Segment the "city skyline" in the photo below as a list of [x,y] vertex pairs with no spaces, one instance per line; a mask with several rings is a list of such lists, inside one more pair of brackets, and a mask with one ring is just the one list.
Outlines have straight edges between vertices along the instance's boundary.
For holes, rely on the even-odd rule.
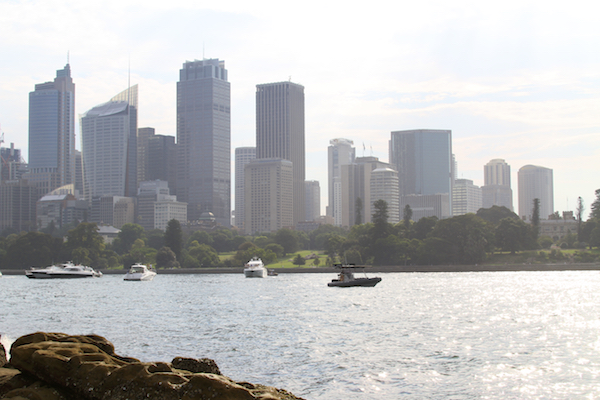
[[[291,79],[306,87],[306,179],[327,183],[327,148],[329,140],[340,137],[355,141],[358,157],[372,155],[387,162],[387,143],[390,131],[414,129],[452,129],[453,148],[459,168],[457,178],[472,179],[476,185],[483,186],[483,167],[490,159],[501,158],[511,165],[513,204],[517,205],[516,173],[523,165],[543,165],[554,170],[555,210],[574,210],[578,195],[583,197],[587,218],[600,173],[600,117],[597,112],[600,95],[600,58],[588,49],[595,48],[600,38],[592,16],[577,2],[570,8],[524,1],[487,5],[465,2],[412,4],[404,10],[401,24],[387,7],[332,6],[322,9],[311,3],[299,8],[294,22],[281,17],[284,9],[270,2],[247,4],[232,2],[209,7],[176,1],[166,5],[144,4],[144,12],[127,17],[110,11],[117,7],[138,9],[142,3],[129,1],[99,5],[77,4],[59,0],[51,5],[39,2],[1,4],[3,42],[0,46],[4,58],[0,78],[0,122],[7,147],[13,141],[29,161],[27,134],[27,95],[36,83],[48,81],[52,73],[69,62],[77,90],[76,116],[127,86],[129,65],[132,83],[140,84],[139,126],[155,127],[157,133],[176,136],[176,75],[182,61],[214,56],[227,61],[232,87],[231,149],[254,145],[255,128],[254,95],[256,83]],[[367,20],[376,23],[369,29],[355,30],[355,26]],[[327,190],[321,190],[321,209],[327,202]],[[80,149],[80,134],[76,125],[76,147]],[[311,32],[301,27],[310,20]],[[369,49],[365,55],[356,54],[362,49]]]

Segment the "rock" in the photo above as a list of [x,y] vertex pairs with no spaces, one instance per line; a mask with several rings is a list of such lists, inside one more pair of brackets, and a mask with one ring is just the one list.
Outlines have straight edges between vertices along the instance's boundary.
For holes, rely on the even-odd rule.
[[196,373],[210,373],[218,375],[222,375],[215,361],[207,358],[197,359],[177,357],[172,360],[171,364],[174,368],[188,371]]
[[132,358],[122,357],[114,353],[114,346],[104,338],[96,335],[72,336],[60,333],[45,333],[39,332],[18,338],[11,347],[11,359],[6,368],[0,368],[0,398],[26,399],[63,400],[85,399],[96,400],[131,400],[152,399],[171,400],[220,399],[224,400],[253,399],[298,400],[298,398],[284,390],[243,382],[235,382],[221,374],[214,360],[177,357],[170,363],[146,363]]
[[[4,347],[0,340],[0,367],[3,367],[7,362],[6,353]],[[0,338],[1,340],[1,335]]]

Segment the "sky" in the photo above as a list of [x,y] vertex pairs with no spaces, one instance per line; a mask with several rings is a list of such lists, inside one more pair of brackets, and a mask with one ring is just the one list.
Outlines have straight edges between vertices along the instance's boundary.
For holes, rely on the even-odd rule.
[[[327,148],[332,138],[353,139],[358,156],[375,156],[388,163],[388,142],[392,131],[414,129],[451,129],[458,178],[472,179],[476,185],[483,185],[483,166],[492,159],[503,158],[511,167],[515,212],[518,208],[517,171],[528,163],[553,169],[555,211],[575,210],[578,196],[583,198],[586,218],[600,186],[600,28],[592,1],[551,2],[545,1],[394,1],[346,2],[309,0],[301,2],[171,0],[165,3],[133,0],[52,0],[4,0],[0,2],[0,126],[5,135],[4,147],[12,143],[28,157],[28,94],[36,84],[53,80],[56,72],[69,61],[76,88],[76,114],[81,114],[127,88],[128,82],[139,85],[139,127],[155,127],[157,134],[176,135],[176,83],[184,61],[211,57],[224,60],[231,86],[232,183],[234,148],[255,145],[255,85],[290,80],[305,86],[306,179],[320,181],[322,213],[327,203]],[[79,124],[76,145],[80,148]]]

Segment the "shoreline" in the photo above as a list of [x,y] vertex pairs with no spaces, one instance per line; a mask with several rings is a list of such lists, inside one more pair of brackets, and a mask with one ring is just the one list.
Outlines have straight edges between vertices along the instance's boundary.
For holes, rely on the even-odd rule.
[[[366,268],[366,272],[371,273],[420,273],[443,272],[505,272],[510,271],[514,272],[521,271],[573,271],[600,270],[600,263],[575,263],[571,264],[530,264],[476,265],[418,265],[396,266],[371,266]],[[160,269],[156,272],[160,274],[243,274],[243,268],[214,268],[206,267],[201,268]],[[338,269],[329,267],[270,268],[266,266],[269,270],[275,270],[278,274],[297,273],[337,273]],[[2,275],[25,275],[26,270],[20,269],[1,269]],[[127,269],[110,269],[106,270],[98,270],[107,275],[118,275],[127,273]]]

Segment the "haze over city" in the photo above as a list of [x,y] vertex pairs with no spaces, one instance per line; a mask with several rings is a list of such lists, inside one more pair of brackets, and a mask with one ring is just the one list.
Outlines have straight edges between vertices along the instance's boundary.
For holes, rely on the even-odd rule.
[[[569,3],[568,7],[532,1],[485,5],[471,1],[407,3],[372,2],[362,7],[339,2],[318,3],[228,2],[213,5],[183,0],[159,4],[134,1],[108,1],[97,3],[68,1],[0,3],[0,126],[5,135],[5,146],[14,143],[28,157],[28,94],[37,83],[48,81],[69,61],[76,86],[76,114],[81,114],[127,88],[128,82],[139,85],[139,127],[155,127],[157,134],[176,135],[175,93],[179,70],[186,60],[217,58],[225,61],[231,85],[231,148],[255,146],[255,93],[257,84],[290,80],[305,86],[306,112],[306,179],[321,181],[322,213],[327,202],[327,147],[331,138],[353,139],[358,156],[372,155],[387,163],[390,131],[425,128],[453,130],[453,149],[458,165],[458,178],[473,179],[475,184],[483,185],[483,165],[493,158],[503,158],[511,166],[515,206],[517,197],[517,169],[528,164],[545,166],[554,170],[554,208],[558,211],[575,210],[577,196],[583,196],[587,216],[600,180],[600,56],[597,51],[600,33],[587,1]],[[76,125],[77,145],[80,149],[79,124]]]

